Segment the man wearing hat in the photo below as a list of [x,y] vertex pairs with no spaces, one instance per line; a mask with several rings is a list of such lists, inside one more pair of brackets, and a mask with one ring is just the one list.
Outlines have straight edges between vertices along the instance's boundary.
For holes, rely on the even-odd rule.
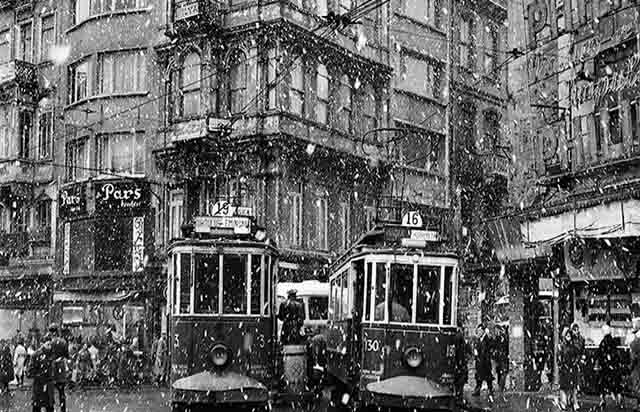
[[286,301],[281,303],[278,314],[278,319],[282,321],[283,323],[281,334],[281,341],[283,345],[300,345],[303,341],[303,336],[301,332],[304,322],[305,317],[303,304],[297,299],[297,290],[293,289],[288,291],[288,297]]
[[67,381],[69,368],[68,367],[68,362],[69,356],[68,349],[68,345],[65,339],[60,336],[59,328],[57,324],[52,324],[49,328],[49,334],[51,346],[52,362],[52,381],[58,393],[61,412],[66,412],[66,406],[65,385]]

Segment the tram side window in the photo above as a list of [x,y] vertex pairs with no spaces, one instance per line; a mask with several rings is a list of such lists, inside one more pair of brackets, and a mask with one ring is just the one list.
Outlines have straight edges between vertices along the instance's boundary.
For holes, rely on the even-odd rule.
[[374,289],[372,284],[373,268],[373,263],[367,263],[366,268],[366,275],[364,295],[364,317],[365,321],[369,321],[371,317],[371,310],[370,312],[371,304],[371,293]]
[[[251,255],[251,314],[260,315],[261,313],[261,288],[262,262],[261,255]],[[265,298],[266,301],[266,295]]]
[[270,290],[271,279],[275,279],[276,275],[275,270],[275,260],[272,260],[270,256],[265,256],[265,264],[264,269],[267,273],[265,275],[264,283],[263,283],[265,303],[265,315],[269,315],[271,311],[271,288]]
[[392,264],[390,280],[391,286],[389,300],[389,318],[391,322],[395,322],[410,323],[412,318],[413,296],[413,264]]
[[308,301],[309,309],[309,318],[312,320],[327,320],[328,302],[328,298],[325,296],[311,296]]
[[342,294],[341,307],[341,319],[346,319],[351,318],[351,315],[349,305],[349,292],[348,285],[349,271],[344,271],[341,276],[341,285],[342,285],[341,289]]
[[178,308],[178,300],[179,288],[180,284],[179,283],[178,260],[178,255],[173,255],[173,263],[172,282],[173,280],[172,289],[172,306],[171,310],[173,314],[179,313]]
[[223,260],[223,314],[247,314],[247,306],[247,256],[243,255],[224,255]]
[[191,313],[191,304],[190,300],[191,294],[191,255],[185,253],[180,255],[180,306],[179,310],[181,314],[187,314]]
[[375,296],[375,302],[374,321],[384,321],[385,319],[386,288],[387,287],[386,280],[387,268],[386,263],[376,263]]
[[444,302],[443,323],[446,325],[451,325],[453,317],[453,267],[447,266],[444,270]]
[[219,255],[200,254],[196,254],[194,258],[195,260],[195,278],[196,282],[195,313],[204,314],[217,314],[219,311]]
[[418,265],[417,294],[417,304],[416,323],[426,323],[435,324],[439,323],[440,284],[440,267]]

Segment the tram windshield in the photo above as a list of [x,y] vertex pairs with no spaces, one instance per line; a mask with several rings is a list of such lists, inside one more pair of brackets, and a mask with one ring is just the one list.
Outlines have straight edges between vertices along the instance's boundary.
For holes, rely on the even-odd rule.
[[174,256],[173,279],[173,300],[174,314],[217,315],[269,315],[270,290],[269,283],[272,268],[271,257],[258,254],[215,254],[194,252],[196,253],[178,253]]
[[453,325],[455,307],[454,300],[454,275],[455,271],[453,266],[395,262],[367,262],[365,271],[364,316],[364,321],[443,325]]

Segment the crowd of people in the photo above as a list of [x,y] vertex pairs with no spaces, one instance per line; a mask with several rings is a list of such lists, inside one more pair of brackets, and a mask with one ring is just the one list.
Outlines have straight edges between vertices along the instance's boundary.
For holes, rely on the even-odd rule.
[[132,386],[137,384],[154,382],[161,385],[167,382],[169,356],[166,334],[159,336],[154,342],[150,352],[145,353],[140,346],[138,338],[128,339],[122,338],[117,335],[114,327],[109,327],[106,334],[89,338],[74,336],[66,329],[61,329],[53,323],[43,338],[34,335],[27,341],[20,332],[11,340],[0,341],[0,394],[8,392],[10,383],[14,381],[18,388],[24,385],[25,377],[33,379],[34,411],[43,408],[50,410],[54,392],[58,392],[61,406],[64,406],[64,388],[68,386],[81,388],[88,386]]

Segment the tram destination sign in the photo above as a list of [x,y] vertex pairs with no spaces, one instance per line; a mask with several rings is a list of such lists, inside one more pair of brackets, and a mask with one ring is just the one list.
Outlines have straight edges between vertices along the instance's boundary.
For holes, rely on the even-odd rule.
[[251,226],[251,220],[249,217],[241,216],[200,216],[194,218],[194,229],[197,233],[220,234],[250,234]]

